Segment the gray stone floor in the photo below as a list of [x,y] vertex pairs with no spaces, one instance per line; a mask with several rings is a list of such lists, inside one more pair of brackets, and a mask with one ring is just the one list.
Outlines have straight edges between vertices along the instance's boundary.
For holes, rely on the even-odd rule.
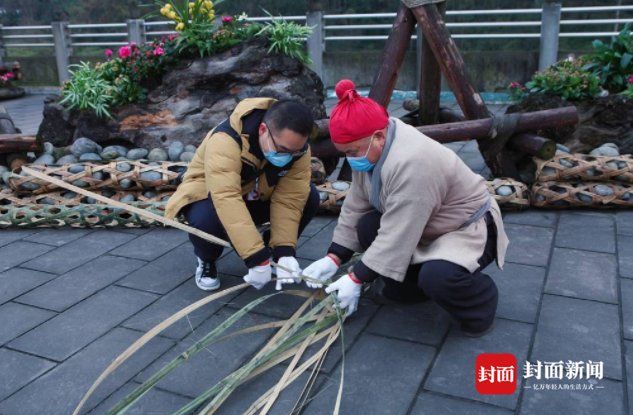
[[[627,376],[633,376],[633,212],[566,211],[562,212],[534,210],[504,215],[511,243],[503,272],[491,265],[487,270],[499,287],[500,299],[494,331],[479,339],[464,338],[444,312],[431,302],[413,305],[379,306],[365,300],[345,328],[345,390],[341,414],[627,414],[633,390]],[[69,414],[93,381],[114,358],[152,326],[179,309],[204,296],[192,279],[196,261],[186,234],[169,228],[98,230],[0,230],[0,414]],[[89,413],[101,413],[241,305],[263,293],[249,289],[200,309],[156,338],[101,386],[88,406]],[[160,388],[148,393],[130,414],[169,414],[248,359],[270,334],[266,333],[226,341],[200,353],[161,382]],[[590,361],[603,363],[605,378],[594,383],[594,390],[535,390],[535,384],[580,382],[524,379],[522,366],[525,362]],[[480,353],[514,353],[519,366],[517,391],[509,395],[482,395],[475,390],[475,360]],[[319,392],[306,409],[306,414],[324,414],[332,412],[341,363],[341,345],[331,349],[316,387]],[[324,255],[337,218],[320,215],[309,225],[300,241],[298,255],[304,265]],[[281,367],[245,385],[227,401],[221,413],[238,415],[281,374]],[[24,132],[34,132],[41,117],[41,95],[3,103]],[[237,326],[244,327],[291,315],[299,300],[281,295],[258,309]],[[239,283],[246,270],[233,251],[227,251],[218,264],[225,287]],[[475,171],[486,173],[476,148],[470,143],[450,144]],[[298,383],[285,391],[271,413],[286,414],[301,387]]]

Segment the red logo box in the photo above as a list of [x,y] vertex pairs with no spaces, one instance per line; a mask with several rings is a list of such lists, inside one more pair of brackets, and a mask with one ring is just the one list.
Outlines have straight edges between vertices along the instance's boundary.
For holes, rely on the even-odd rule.
[[477,356],[475,368],[475,380],[476,390],[481,394],[512,394],[516,391],[517,381],[517,362],[516,357],[512,354],[481,354]]

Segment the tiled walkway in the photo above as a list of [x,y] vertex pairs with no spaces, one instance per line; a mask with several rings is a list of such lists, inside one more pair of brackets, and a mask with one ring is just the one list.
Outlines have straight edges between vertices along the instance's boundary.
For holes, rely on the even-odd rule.
[[[504,272],[491,265],[487,270],[499,287],[500,299],[494,331],[480,339],[464,338],[442,310],[430,302],[415,305],[379,306],[364,300],[345,328],[345,390],[341,414],[553,414],[628,414],[632,387],[627,382],[633,375],[633,212],[551,211],[532,210],[504,215],[511,243]],[[172,229],[144,229],[84,230],[0,230],[0,415],[29,414],[68,415],[91,384],[112,359],[159,321],[205,295],[193,283],[195,259],[186,234]],[[250,289],[203,307],[153,340],[99,389],[87,407],[99,414],[242,305],[263,293]],[[202,352],[175,371],[128,413],[136,414],[169,414],[231,371],[256,351],[270,333],[259,334],[233,339]],[[519,365],[517,391],[508,395],[481,395],[475,389],[475,359],[481,353],[512,353]],[[522,366],[527,362],[602,362],[604,379],[546,380],[524,379]],[[305,414],[328,414],[333,408],[341,362],[340,345],[331,349],[317,386],[318,394],[305,410]],[[303,266],[325,254],[337,218],[320,215],[308,227],[301,238],[298,253]],[[239,414],[281,375],[281,367],[244,386],[226,402],[221,414]],[[300,299],[278,295],[238,324],[239,328],[290,315]],[[247,270],[233,251],[227,251],[218,264],[225,287],[238,283]],[[476,148],[471,143],[451,144],[476,172],[483,168]],[[286,414],[303,386],[298,383],[285,391],[271,413]],[[37,96],[27,98],[32,101],[2,102],[12,115],[15,107],[32,114],[42,113]],[[589,390],[536,390],[546,384],[585,384]],[[28,133],[38,121],[34,115],[25,121],[15,116],[17,125]]]

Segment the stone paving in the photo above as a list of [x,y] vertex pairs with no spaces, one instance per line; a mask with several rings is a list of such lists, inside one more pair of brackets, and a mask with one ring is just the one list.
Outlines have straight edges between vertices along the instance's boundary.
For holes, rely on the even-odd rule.
[[[561,211],[533,210],[503,215],[511,243],[503,272],[491,265],[487,270],[499,287],[500,299],[494,331],[478,339],[463,337],[453,322],[432,301],[413,305],[379,306],[365,299],[345,327],[345,390],[341,414],[565,414],[628,414],[633,387],[627,383],[633,373],[633,212]],[[0,415],[35,414],[69,414],[98,375],[121,352],[154,325],[181,308],[205,296],[194,284],[195,259],[186,234],[170,228],[87,230],[74,229],[0,230]],[[250,288],[203,307],[153,340],[98,389],[86,412],[99,415],[155,371],[248,301],[273,289],[269,287],[259,292]],[[259,333],[233,339],[200,353],[170,375],[128,412],[134,414],[169,414],[244,362],[265,342],[270,333]],[[475,390],[475,360],[480,353],[512,353],[519,365],[517,391],[507,395],[482,395]],[[603,363],[604,379],[591,381],[524,379],[522,367],[526,362],[591,361]],[[330,352],[318,381],[316,396],[305,409],[305,414],[328,414],[333,408],[341,366],[341,345],[337,343]],[[300,239],[298,255],[303,266],[325,254],[337,218],[319,215],[308,227]],[[244,386],[224,404],[222,414],[241,414],[282,372],[281,366]],[[237,329],[291,315],[300,300],[280,295],[257,309],[237,325]],[[41,116],[41,95],[3,103],[24,132],[34,132]],[[225,288],[239,283],[247,270],[234,252],[226,250],[218,265]],[[487,174],[473,142],[449,144],[477,172]],[[271,413],[287,414],[302,387],[298,381],[284,392]],[[593,390],[537,390],[538,384],[592,384]]]

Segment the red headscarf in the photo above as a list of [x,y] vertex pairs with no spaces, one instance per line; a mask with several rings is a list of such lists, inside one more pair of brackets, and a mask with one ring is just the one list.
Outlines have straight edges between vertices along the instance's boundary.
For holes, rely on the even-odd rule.
[[334,143],[342,144],[349,143],[370,136],[374,131],[382,129],[386,127],[388,123],[388,114],[385,108],[370,98],[360,97],[355,88],[354,83],[350,80],[345,79],[338,82],[335,89],[337,96],[340,99],[332,111],[329,123],[330,136]]

